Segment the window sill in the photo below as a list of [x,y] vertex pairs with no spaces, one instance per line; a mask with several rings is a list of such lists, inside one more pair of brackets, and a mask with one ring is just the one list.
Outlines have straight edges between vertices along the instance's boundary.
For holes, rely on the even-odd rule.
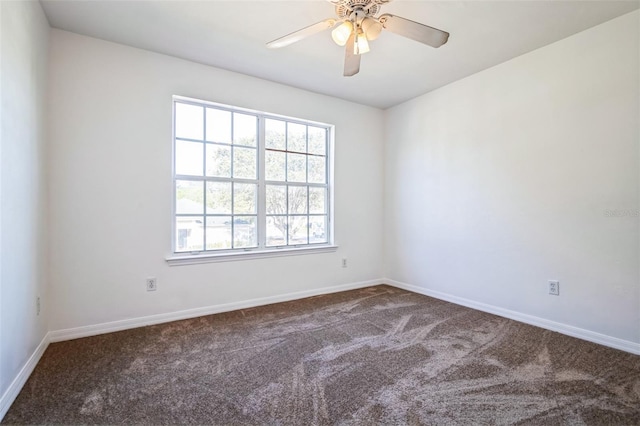
[[338,249],[338,245],[322,245],[322,246],[291,248],[286,248],[269,250],[217,253],[174,255],[165,258],[169,266],[176,266],[194,264],[235,261],[277,257],[324,253],[334,252]]

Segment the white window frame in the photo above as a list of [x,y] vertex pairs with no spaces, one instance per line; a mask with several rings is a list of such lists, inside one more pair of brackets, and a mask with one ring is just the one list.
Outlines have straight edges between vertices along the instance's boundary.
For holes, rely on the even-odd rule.
[[[172,133],[171,137],[172,153],[171,181],[172,191],[171,231],[171,254],[165,258],[169,265],[179,265],[240,260],[332,252],[338,250],[334,238],[334,181],[333,177],[334,163],[334,125],[285,116],[181,96],[172,96]],[[206,250],[194,252],[176,252],[176,181],[181,179],[177,177],[175,168],[176,160],[176,126],[175,119],[176,103],[182,103],[257,116],[258,126],[258,138],[256,142],[257,160],[257,220],[256,231],[258,235],[258,247],[215,250]],[[265,179],[265,119],[272,119],[324,128],[327,130],[326,177],[327,198],[326,200],[327,222],[326,226],[327,242],[298,245],[274,246],[266,246],[266,206],[265,202],[266,190],[266,185],[275,183]],[[318,186],[317,184],[288,182],[293,185]],[[203,177],[202,182],[216,181],[216,178]],[[190,180],[201,180],[195,177]]]

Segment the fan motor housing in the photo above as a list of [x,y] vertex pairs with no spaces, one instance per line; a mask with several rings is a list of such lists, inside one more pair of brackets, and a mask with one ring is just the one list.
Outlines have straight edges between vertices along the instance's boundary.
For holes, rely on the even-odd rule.
[[372,16],[376,15],[379,11],[380,5],[388,2],[390,0],[344,0],[336,5],[336,12],[337,16],[341,19],[347,19],[356,9],[365,10],[367,16]]

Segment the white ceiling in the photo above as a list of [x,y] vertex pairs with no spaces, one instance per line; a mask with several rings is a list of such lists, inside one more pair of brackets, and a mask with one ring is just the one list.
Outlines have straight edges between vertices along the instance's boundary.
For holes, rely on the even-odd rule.
[[181,58],[380,108],[386,108],[634,10],[640,6],[639,0],[615,1],[436,1],[396,0],[382,7],[382,13],[391,13],[447,31],[451,34],[448,43],[437,49],[385,32],[371,44],[371,52],[363,55],[360,73],[353,77],[342,77],[344,50],[333,43],[328,30],[281,49],[266,49],[265,43],[295,30],[335,15],[332,4],[322,0],[273,1],[214,0],[202,1],[40,0],[52,27],[61,29]]

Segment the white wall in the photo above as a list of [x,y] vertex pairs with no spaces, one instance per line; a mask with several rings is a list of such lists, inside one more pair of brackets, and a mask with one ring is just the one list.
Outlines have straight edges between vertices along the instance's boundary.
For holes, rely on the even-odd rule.
[[[47,237],[46,227],[47,207],[45,173],[45,104],[49,26],[39,3],[0,1],[0,88],[0,295],[0,397],[6,392],[12,382],[47,332],[47,264],[46,259]],[[36,310],[36,299],[41,296],[43,309],[38,317]],[[0,405],[0,419],[4,407]]]
[[[388,110],[386,135],[385,238],[386,276],[397,281],[550,320],[633,342],[640,342],[639,226],[637,212],[625,217],[606,217],[605,209],[638,209],[639,171],[639,15],[636,11],[472,76]],[[547,280],[560,279],[560,297],[547,295]]]
[[[56,330],[301,291],[380,278],[382,274],[382,177],[383,149],[382,111],[238,74],[58,30],[52,30],[50,77],[51,287],[54,304],[50,328]],[[170,267],[164,261],[171,248],[171,101],[174,94],[328,123],[336,125],[335,158],[335,182],[336,242],[340,247],[336,253]],[[144,279],[148,276],[158,277],[158,292],[146,292]],[[349,268],[341,268],[341,257],[348,257]]]

